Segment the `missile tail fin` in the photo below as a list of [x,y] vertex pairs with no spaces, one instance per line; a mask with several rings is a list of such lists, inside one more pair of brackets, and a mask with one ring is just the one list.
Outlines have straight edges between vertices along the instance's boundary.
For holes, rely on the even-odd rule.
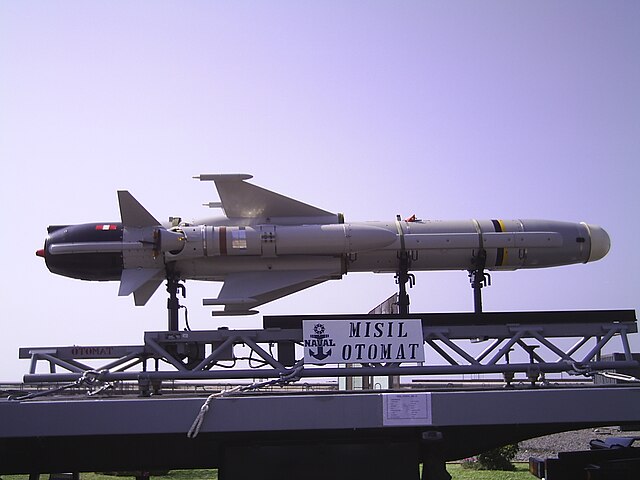
[[134,302],[136,306],[144,306],[150,298],[164,280],[164,270],[155,268],[142,268],[140,269],[124,269],[122,273],[120,286],[118,296],[126,296],[134,293]]
[[137,306],[144,306],[162,283],[165,279],[161,276],[155,277],[153,279],[146,283],[134,292],[134,304]]
[[123,191],[118,191],[118,197],[120,210],[122,221],[124,227],[134,227],[138,228],[149,227],[154,227],[160,225],[160,222],[143,207],[127,190]]

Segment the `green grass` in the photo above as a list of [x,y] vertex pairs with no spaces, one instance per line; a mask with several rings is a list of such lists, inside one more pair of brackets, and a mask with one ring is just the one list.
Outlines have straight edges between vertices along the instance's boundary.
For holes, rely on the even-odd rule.
[[[169,476],[163,477],[157,477],[159,478],[175,480],[218,480],[218,474],[217,470],[177,470],[175,471],[171,471]],[[94,479],[97,480],[102,480],[100,479]],[[114,480],[113,478],[110,480]]]
[[529,473],[528,463],[516,463],[516,470],[511,472],[495,471],[487,471],[466,469],[462,468],[460,464],[447,464],[447,470],[454,480],[532,480],[536,478]]
[[[516,464],[516,470],[512,472],[484,471],[464,469],[458,464],[447,464],[447,470],[451,475],[454,480],[532,480],[536,478],[529,473],[527,464],[521,463]],[[217,480],[218,476],[216,470],[174,470],[167,476],[153,478],[171,480]],[[132,478],[134,477],[120,477],[110,476],[92,473],[81,473],[80,480],[123,480]],[[28,480],[28,475],[1,475],[1,480]],[[42,474],[40,480],[48,480],[48,475]]]

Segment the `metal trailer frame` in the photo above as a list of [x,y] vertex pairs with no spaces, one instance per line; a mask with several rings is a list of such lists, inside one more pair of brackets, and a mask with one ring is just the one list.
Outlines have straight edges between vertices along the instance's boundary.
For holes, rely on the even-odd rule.
[[[199,332],[146,332],[143,346],[22,348],[19,356],[32,359],[26,382],[68,382],[46,396],[41,393],[0,401],[0,473],[36,473],[68,471],[143,470],[187,468],[219,468],[220,479],[282,478],[303,475],[310,480],[366,478],[373,480],[390,478],[417,479],[419,462],[423,464],[422,479],[447,480],[445,461],[462,458],[505,444],[552,433],[593,426],[640,424],[640,386],[634,382],[624,385],[559,386],[544,381],[544,373],[567,372],[585,376],[608,370],[637,369],[640,364],[631,352],[627,335],[637,331],[635,312],[629,309],[601,311],[370,315],[264,317],[264,330],[220,330]],[[296,356],[296,344],[302,340],[301,321],[307,319],[375,320],[385,318],[421,318],[426,349],[440,359],[441,365],[370,364],[345,368],[306,365]],[[254,387],[292,382],[300,378],[365,375],[457,375],[466,373],[501,373],[508,388],[331,392],[259,392]],[[215,392],[209,396],[172,394],[144,397],[159,392],[162,380],[236,379],[255,382],[232,392]],[[100,395],[114,380],[138,380],[142,396]],[[240,343],[249,348],[261,368],[224,369],[219,364],[235,360]],[[479,354],[468,354],[462,343],[472,339],[488,340],[488,346]],[[55,394],[68,386],[88,386],[94,397]],[[616,338],[623,353],[605,361],[601,355],[605,346],[610,350]],[[511,384],[516,371],[527,374],[526,385]],[[568,350],[558,343],[569,337],[579,338]],[[50,373],[36,373],[39,363],[49,366]],[[518,361],[512,349],[524,352]],[[101,361],[97,368],[88,362]]]
[[[108,346],[36,347],[20,348],[19,357],[31,359],[29,372],[24,378],[24,382],[73,382],[88,374],[97,381],[139,380],[145,385],[150,381],[179,380],[280,378],[293,376],[297,378],[390,375],[413,375],[503,374],[507,385],[513,380],[515,373],[525,373],[529,382],[545,381],[544,374],[566,372],[576,375],[589,375],[605,370],[634,368],[640,364],[632,356],[628,335],[637,332],[635,311],[631,310],[411,314],[407,315],[321,315],[264,317],[264,329],[256,330],[172,331],[146,332],[142,346]],[[368,321],[401,318],[421,319],[426,352],[436,361],[428,364],[351,364],[347,367],[308,365],[297,355],[295,346],[302,343],[302,320]],[[488,342],[488,346],[480,353],[474,355],[465,350],[469,340]],[[604,348],[616,348],[622,351],[622,359],[602,361]],[[249,368],[230,368],[226,363],[244,359]],[[250,352],[248,357],[238,357],[235,352],[240,344],[246,346]],[[569,348],[559,344],[563,339],[577,337],[577,341]],[[44,361],[50,373],[38,373],[38,367]],[[85,360],[98,360],[106,363],[90,366]],[[277,344],[277,355],[272,351]],[[257,361],[259,368],[252,368]]]

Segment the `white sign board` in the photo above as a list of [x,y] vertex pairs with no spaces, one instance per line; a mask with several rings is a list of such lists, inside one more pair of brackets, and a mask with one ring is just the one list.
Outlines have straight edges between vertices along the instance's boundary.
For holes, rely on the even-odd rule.
[[344,320],[303,320],[304,357],[305,363],[317,364],[342,363],[385,363],[424,362],[424,351],[421,319]]

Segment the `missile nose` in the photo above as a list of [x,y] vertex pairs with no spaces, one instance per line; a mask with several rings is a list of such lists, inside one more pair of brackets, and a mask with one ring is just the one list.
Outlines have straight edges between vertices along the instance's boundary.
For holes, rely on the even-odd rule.
[[44,258],[45,256],[45,251],[44,249],[40,249],[36,251],[36,256]]
[[609,235],[604,229],[596,225],[585,224],[589,232],[591,243],[591,248],[589,257],[587,261],[591,262],[599,260],[606,256],[610,249],[611,244]]

